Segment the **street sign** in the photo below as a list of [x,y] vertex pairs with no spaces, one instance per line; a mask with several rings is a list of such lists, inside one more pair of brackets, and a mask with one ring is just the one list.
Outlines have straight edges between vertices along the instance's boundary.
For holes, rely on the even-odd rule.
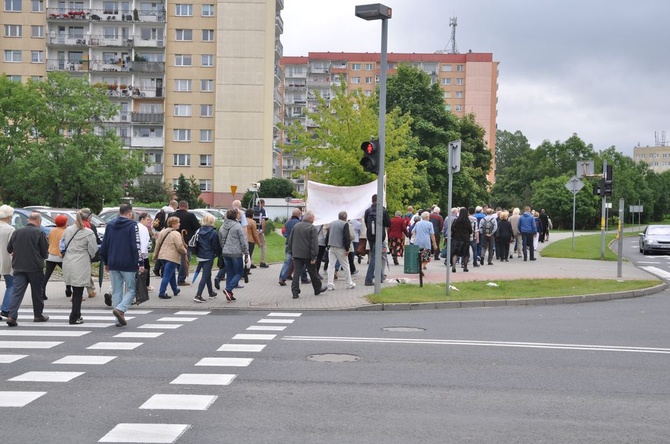
[[630,205],[629,208],[629,212],[632,213],[643,213],[643,206],[641,205]]
[[575,195],[584,187],[584,182],[580,180],[578,176],[573,176],[565,185],[566,189],[571,192]]
[[232,185],[230,186],[231,192],[231,194],[235,195],[237,188],[237,186],[236,185]]
[[449,166],[452,172],[456,173],[460,171],[461,149],[461,140],[457,140],[449,142]]
[[578,160],[576,168],[576,176],[581,178],[582,177],[586,177],[593,176],[594,172],[595,162],[592,160]]

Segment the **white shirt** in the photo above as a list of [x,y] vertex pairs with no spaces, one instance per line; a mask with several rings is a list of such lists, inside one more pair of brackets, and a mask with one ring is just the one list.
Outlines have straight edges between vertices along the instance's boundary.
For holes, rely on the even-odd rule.
[[142,223],[137,222],[137,226],[138,225],[140,241],[140,251],[143,259],[148,258],[148,254],[150,242],[150,234],[148,228]]

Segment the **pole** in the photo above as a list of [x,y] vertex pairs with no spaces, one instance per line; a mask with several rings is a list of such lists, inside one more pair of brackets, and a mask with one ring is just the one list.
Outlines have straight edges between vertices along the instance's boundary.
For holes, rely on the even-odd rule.
[[572,251],[574,251],[575,247],[575,229],[576,209],[576,193],[573,189],[573,202],[572,233]]
[[618,279],[622,277],[622,271],[623,249],[623,234],[622,223],[624,216],[624,199],[620,197],[619,204],[619,212],[618,235],[618,254],[617,275]]
[[[453,160],[453,156],[451,154],[451,148],[448,149],[448,165],[449,169],[448,180],[448,216],[446,221],[447,227],[446,231],[447,237],[447,243],[446,247],[448,264],[446,268],[446,294],[450,295],[451,262],[453,259],[451,252],[451,243],[452,239],[451,230],[452,216],[451,212],[452,204],[453,172],[451,161]],[[465,261],[465,258],[461,259]]]
[[[601,260],[605,260],[605,225],[606,203],[606,198],[602,192],[603,195],[601,201]],[[603,162],[603,178],[606,174],[607,162],[605,159]]]
[[375,251],[375,260],[374,293],[379,294],[381,290],[381,282],[383,273],[381,256],[382,252],[383,237],[383,214],[384,190],[383,183],[385,172],[385,131],[386,97],[387,63],[387,41],[388,19],[382,19],[381,52],[380,94],[379,105],[379,168],[377,189],[376,218],[375,230],[376,234]]

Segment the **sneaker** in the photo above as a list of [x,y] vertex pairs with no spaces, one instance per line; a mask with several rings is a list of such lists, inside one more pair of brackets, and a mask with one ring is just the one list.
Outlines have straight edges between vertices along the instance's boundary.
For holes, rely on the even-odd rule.
[[261,267],[259,268],[269,268],[269,265],[265,264],[267,263],[261,262],[259,266]]
[[332,284],[328,284],[327,287],[326,287],[328,291],[334,291],[335,289],[334,285]]
[[347,289],[352,289],[356,287],[356,284],[352,282],[347,285]]
[[152,286],[148,286],[147,289],[149,291],[153,291],[156,289]]
[[104,296],[104,301],[107,306],[110,307],[112,306],[112,294],[110,293],[105,293]]
[[281,286],[285,286],[287,285],[285,280],[279,280],[278,283]]
[[126,322],[125,317],[123,312],[116,308],[114,308],[112,312],[115,317],[116,317],[118,322],[122,325],[126,325]]
[[160,271],[154,267],[153,272],[156,277],[160,277],[161,275]]
[[7,317],[6,322],[9,327],[17,327],[18,325],[17,320],[11,317]]
[[49,316],[41,315],[40,316],[34,317],[34,322],[47,322],[49,318]]
[[206,301],[201,295],[197,295],[194,297],[194,301],[200,303],[206,302]]
[[174,291],[174,296],[178,296],[180,294],[181,290],[180,289],[176,289],[178,290]]
[[220,290],[220,281],[218,277],[215,277],[214,280],[214,285],[217,290]]
[[251,269],[255,269],[257,268],[255,264],[251,264],[249,268]]
[[352,272],[351,273],[352,276],[357,275],[358,275],[360,271],[358,269]]
[[216,292],[213,292],[209,294],[209,299],[213,299],[216,298],[217,294]]
[[374,282],[367,282],[367,281],[363,284],[366,286],[374,286]]
[[185,281],[183,282],[178,282],[178,284],[176,285],[181,286],[188,286],[191,284]]
[[171,299],[171,296],[167,295],[159,295],[158,297],[161,299]]
[[225,289],[224,288],[223,292],[225,296],[227,301],[230,302],[232,301],[232,293]]
[[73,321],[74,320],[70,320],[69,323],[71,325],[76,325],[83,324],[84,322],[83,317],[82,319],[81,317],[77,319]]

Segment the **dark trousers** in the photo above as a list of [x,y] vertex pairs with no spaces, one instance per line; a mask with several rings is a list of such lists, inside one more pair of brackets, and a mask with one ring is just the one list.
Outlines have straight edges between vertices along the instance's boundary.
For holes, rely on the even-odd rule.
[[350,272],[353,273],[356,271],[355,262],[354,260],[355,256],[354,252],[350,251],[349,253],[348,251],[348,259],[350,268]]
[[42,296],[44,275],[41,270],[34,272],[14,272],[14,284],[12,296],[9,309],[9,318],[18,319],[18,311],[28,286],[30,283],[34,317],[41,317],[44,307],[44,302]]
[[[438,248],[433,251],[434,256],[434,260],[439,261],[440,259],[440,255],[441,251],[439,247],[440,246],[440,233],[435,233],[435,238],[436,244],[438,247]],[[446,243],[446,239],[445,237],[445,241]]]
[[483,259],[486,254],[486,250],[488,250],[488,254],[487,263],[492,263],[494,243],[494,236],[488,236],[484,235],[483,238],[480,258]]
[[294,265],[292,284],[291,288],[293,296],[299,295],[301,291],[300,288],[300,276],[304,269],[306,268],[311,280],[315,295],[320,292],[322,285],[321,279],[314,265],[309,258],[299,258],[293,257]]
[[523,256],[525,261],[527,258],[527,249],[531,250],[530,251],[530,258],[534,260],[534,251],[533,240],[534,236],[533,233],[520,233],[522,234]]
[[[148,258],[145,258],[144,261],[144,267],[146,271],[150,270],[150,263]],[[145,273],[146,275],[146,286],[148,287],[150,284],[150,274],[152,273]]]
[[[43,284],[42,295],[46,297],[46,287],[49,280],[57,265],[62,271],[62,263],[56,262],[46,261],[46,271],[43,280]],[[68,284],[66,287],[66,296],[70,296],[72,292],[71,288]]]
[[[327,268],[328,264],[328,256],[326,252],[326,247],[325,245],[321,246],[320,244],[319,248],[314,268],[315,268],[317,272],[320,272],[322,261],[325,261],[324,272]],[[304,280],[304,275],[303,278]]]
[[198,262],[201,267],[201,279],[198,285],[196,295],[202,296],[203,291],[206,285],[209,295],[215,294],[212,288],[212,283],[211,278],[214,259]]
[[508,237],[500,237],[499,240],[499,260],[508,260],[509,256],[510,242],[511,239]]
[[72,287],[72,307],[71,312],[69,318],[70,322],[73,322],[77,320],[81,317],[81,308],[83,295],[84,287]]

